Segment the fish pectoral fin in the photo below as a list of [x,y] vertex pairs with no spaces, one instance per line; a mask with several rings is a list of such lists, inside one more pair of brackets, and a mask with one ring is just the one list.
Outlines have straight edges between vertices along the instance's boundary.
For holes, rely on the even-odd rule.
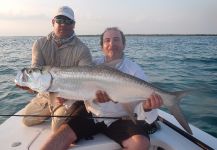
[[122,103],[122,105],[125,110],[130,118],[133,122],[135,124],[137,124],[136,120],[136,116],[134,115],[132,106],[128,103]]
[[169,107],[168,108],[171,113],[177,120],[184,129],[190,134],[192,134],[192,131],[186,119],[185,118],[185,117],[182,112],[181,107],[180,109],[179,105],[175,104],[173,106]]

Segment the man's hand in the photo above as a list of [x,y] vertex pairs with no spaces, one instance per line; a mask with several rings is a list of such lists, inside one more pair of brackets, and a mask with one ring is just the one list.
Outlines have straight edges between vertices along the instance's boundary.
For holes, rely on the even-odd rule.
[[65,99],[60,97],[56,97],[55,102],[55,103],[59,105],[63,105],[63,103],[67,100]]
[[104,103],[107,102],[111,100],[107,93],[104,91],[98,90],[96,93],[96,99],[95,100],[100,103]]
[[143,102],[143,105],[144,111],[151,111],[149,110],[154,109],[159,108],[162,104],[163,106],[163,101],[160,95],[159,95],[155,93],[153,93],[148,99]]

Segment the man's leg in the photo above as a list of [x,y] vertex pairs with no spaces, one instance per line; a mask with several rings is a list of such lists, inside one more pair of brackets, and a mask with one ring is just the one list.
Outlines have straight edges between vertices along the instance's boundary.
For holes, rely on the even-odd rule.
[[72,109],[75,110],[72,117],[65,123],[61,125],[60,126],[49,138],[42,147],[41,149],[44,150],[61,150],[66,149],[71,145],[69,144],[74,143],[80,139],[83,138],[90,136],[96,133],[96,126],[93,120],[88,118],[92,115],[90,114],[88,114],[83,104],[79,103],[74,104],[76,105],[72,105],[76,108],[79,108],[77,109]]
[[148,138],[142,135],[134,135],[129,138],[123,141],[122,144],[124,148],[122,149],[131,150],[148,150],[150,143]]
[[68,124],[62,124],[49,138],[42,147],[41,150],[62,150],[67,149],[70,145],[70,144],[75,142],[77,139],[77,137],[75,133]]
[[[48,100],[47,98],[43,96],[38,94],[35,98],[32,99],[30,103],[25,106],[23,113],[23,115],[38,115],[49,116],[50,114],[50,112],[48,104]],[[35,125],[40,124],[48,117],[24,117],[23,119],[23,123],[28,126],[32,126]]]
[[130,120],[117,120],[110,125],[104,133],[109,137],[118,143],[124,148],[122,149],[133,150],[144,150],[148,149],[150,144],[148,135],[143,128],[141,124],[135,124]]
[[[51,114],[55,116],[70,116],[73,111],[71,108],[68,108],[68,109],[63,105],[59,105],[61,106],[58,106],[52,110]],[[52,131],[56,131],[64,122],[65,124],[65,122],[67,118],[68,117],[53,117],[52,120],[51,127]]]

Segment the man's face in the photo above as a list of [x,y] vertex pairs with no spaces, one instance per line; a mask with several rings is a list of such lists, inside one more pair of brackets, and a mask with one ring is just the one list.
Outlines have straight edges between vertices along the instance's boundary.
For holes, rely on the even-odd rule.
[[73,21],[64,16],[60,16],[62,17],[56,17],[52,20],[53,28],[54,26],[54,31],[55,35],[59,38],[67,38],[71,36],[73,32],[74,28],[74,24],[75,25]]
[[118,30],[109,30],[105,32],[103,38],[103,43],[102,48],[105,55],[108,60],[112,60],[119,59],[121,58],[123,54],[124,46],[122,39],[121,34]]

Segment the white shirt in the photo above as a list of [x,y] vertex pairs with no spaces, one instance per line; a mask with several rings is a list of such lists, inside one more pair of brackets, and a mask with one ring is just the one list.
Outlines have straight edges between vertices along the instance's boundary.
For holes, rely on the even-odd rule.
[[[115,103],[111,101],[104,103],[99,103],[91,101],[92,102],[88,101],[90,102],[85,103],[87,110],[91,112],[96,116],[101,117],[119,117],[126,116],[129,114],[128,113],[125,109],[122,104],[118,103]],[[117,63],[115,66],[115,68],[123,72],[134,76],[139,78],[143,80],[147,80],[147,78],[144,73],[140,66],[133,62],[129,59],[124,57],[121,62]],[[148,112],[145,112],[143,108],[142,102],[135,106],[134,111],[137,115],[137,119],[140,120],[144,120],[148,123],[150,124],[154,121],[155,121],[158,115],[156,108]],[[99,122],[104,121],[104,123],[108,126],[113,122],[116,120],[110,119],[95,119],[95,122]],[[104,57],[102,57],[94,60],[94,61],[96,65],[103,64],[105,61]]]

